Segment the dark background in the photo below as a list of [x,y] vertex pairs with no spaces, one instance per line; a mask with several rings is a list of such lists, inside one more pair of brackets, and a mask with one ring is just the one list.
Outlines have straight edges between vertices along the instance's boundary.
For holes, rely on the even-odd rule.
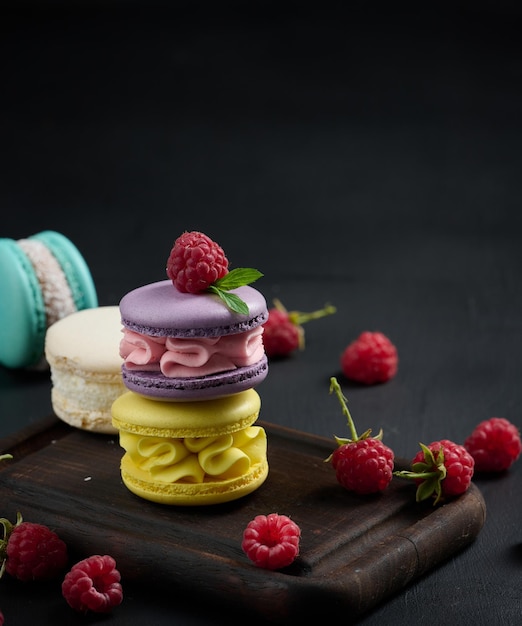
[[[413,7],[406,3],[192,2],[154,3],[123,2],[15,3],[0,12],[0,236],[18,239],[49,228],[62,232],[79,247],[91,268],[101,304],[116,304],[130,288],[161,279],[172,242],[183,230],[202,230],[223,246],[232,266],[254,266],[266,274],[257,285],[269,301],[278,296],[289,309],[312,311],[329,302],[338,307],[335,316],[306,325],[306,351],[271,364],[269,378],[261,385],[262,419],[324,436],[344,435],[344,420],[337,401],[328,395],[328,377],[339,374],[339,354],[363,330],[381,330],[397,345],[400,361],[398,377],[384,385],[367,388],[341,381],[359,430],[383,428],[386,443],[401,457],[411,458],[419,443],[447,437],[461,443],[476,423],[497,414],[521,425],[522,335],[522,175],[522,11],[516,2],[442,2]],[[362,620],[364,624],[420,623],[519,624],[522,591],[521,468],[517,465],[499,479],[476,477],[488,505],[488,520],[476,543]],[[0,435],[6,435],[51,413],[49,375],[0,369]],[[48,604],[45,598],[1,581],[0,600],[8,626],[29,623],[87,623]],[[136,592],[107,623],[220,623],[219,619],[172,608],[163,612]]]

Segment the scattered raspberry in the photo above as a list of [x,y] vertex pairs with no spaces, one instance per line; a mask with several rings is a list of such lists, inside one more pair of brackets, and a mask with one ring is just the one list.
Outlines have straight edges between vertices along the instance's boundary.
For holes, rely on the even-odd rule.
[[296,311],[288,312],[284,307],[280,301],[276,299],[274,302],[274,307],[269,310],[269,316],[263,327],[264,327],[263,340],[265,351],[268,357],[281,357],[286,356],[298,349],[304,349],[304,333],[303,324],[313,319],[317,319],[333,313],[336,311],[335,307],[329,305],[320,310],[309,313],[304,313]]
[[269,309],[269,316],[267,321],[263,326],[263,342],[265,351],[268,357],[276,357],[285,356],[298,349],[302,349],[304,344],[304,333],[302,327],[297,325],[291,321],[286,313],[276,308]]
[[22,521],[19,515],[17,522],[14,526],[7,520],[3,518],[0,522],[4,529],[4,538],[0,542],[0,562],[3,562],[2,573],[4,568],[7,573],[21,581],[40,580],[50,579],[62,572],[67,563],[67,548],[65,543],[59,538],[57,534],[44,525]]
[[443,440],[433,442],[427,446],[421,443],[421,449],[411,461],[411,471],[394,472],[397,476],[413,479],[417,485],[416,501],[419,502],[435,495],[434,505],[444,498],[461,495],[469,488],[474,471],[474,459],[464,447],[444,438]]
[[87,558],[74,565],[66,575],[62,584],[62,594],[70,606],[75,610],[82,612],[92,611],[99,613],[105,613],[121,603],[123,599],[122,587],[120,583],[121,577],[114,559],[108,555],[102,556],[96,555]]
[[0,613],[0,626],[3,626],[4,622],[4,616],[1,610]]
[[197,293],[207,290],[209,286],[228,273],[228,261],[222,248],[205,234],[195,231],[184,233],[176,239],[167,262],[167,276],[171,279],[178,290],[185,293]]
[[335,391],[347,420],[352,435],[352,439],[347,439],[335,437],[338,447],[327,460],[331,462],[336,473],[336,477],[339,483],[348,490],[361,495],[379,492],[384,490],[392,480],[394,465],[394,452],[381,441],[382,432],[376,437],[370,437],[371,430],[368,430],[359,437],[356,431],[354,423],[339,385],[335,378],[331,378],[330,392]]
[[244,532],[241,546],[246,555],[257,566],[271,570],[281,569],[291,564],[299,553],[299,545],[301,532],[299,526],[287,516],[272,513],[266,516],[259,515],[249,522]]
[[368,385],[386,382],[396,375],[398,367],[398,358],[397,349],[385,335],[379,332],[364,331],[351,343],[346,347],[341,356],[341,368],[344,375],[349,379]]
[[332,465],[335,469],[338,482],[348,490],[362,495],[382,491],[389,485],[393,476],[394,462],[394,452],[377,438],[370,437],[358,441],[341,445],[332,454]]
[[475,471],[492,472],[500,472],[509,468],[518,458],[522,450],[522,444],[519,429],[505,418],[493,417],[478,424],[468,438],[464,441],[464,446],[475,460]]

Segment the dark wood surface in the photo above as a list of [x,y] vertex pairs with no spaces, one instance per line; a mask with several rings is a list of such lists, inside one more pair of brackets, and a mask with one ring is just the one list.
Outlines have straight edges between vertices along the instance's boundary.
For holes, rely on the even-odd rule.
[[[330,376],[338,375],[359,430],[384,430],[384,440],[399,458],[412,458],[419,445],[447,436],[461,443],[479,421],[498,414],[522,426],[522,175],[522,21],[520,5],[507,0],[427,4],[377,3],[219,2],[146,2],[85,0],[3,3],[0,18],[0,53],[4,61],[0,86],[0,235],[18,239],[51,227],[65,234],[81,249],[92,271],[101,304],[114,305],[129,289],[164,278],[165,261],[174,237],[184,230],[203,229],[224,247],[232,264],[256,267],[265,274],[258,286],[270,303],[277,296],[289,308],[308,312],[331,302],[338,313],[306,325],[306,349],[285,360],[271,362],[268,377],[259,387],[262,421],[327,438],[348,434],[337,400],[328,394]],[[487,508],[485,525],[474,541],[401,589],[357,620],[365,626],[457,623],[461,626],[511,626],[521,621],[522,461],[501,476],[474,476]],[[187,609],[175,587],[154,593],[128,581],[123,605],[109,618],[81,617],[67,610],[56,586],[26,587],[0,580],[0,604],[8,625],[63,624],[107,623],[112,626],[229,624],[233,608],[216,614],[202,597]],[[0,437],[10,437],[52,413],[49,373],[0,370]],[[400,361],[396,379],[370,388],[353,385],[339,375],[339,354],[361,330],[381,330],[397,345]],[[106,541],[102,519],[85,531]],[[325,621],[333,621],[329,606],[320,606]]]
[[[229,503],[208,507],[171,507],[154,504],[130,494],[120,479],[119,468],[122,451],[115,437],[92,434],[68,427],[56,418],[15,436],[16,441],[0,440],[0,449],[11,453],[14,459],[0,465],[0,501],[8,518],[14,521],[21,510],[27,520],[43,518],[68,544],[73,562],[95,553],[111,554],[116,560],[124,581],[141,585],[143,594],[176,588],[180,603],[196,603],[202,598],[218,612],[228,609],[238,620],[251,614],[283,624],[303,622],[321,604],[354,618],[370,610],[473,542],[484,525],[486,510],[482,494],[474,484],[466,494],[440,506],[415,502],[415,485],[395,477],[389,489],[377,496],[359,497],[347,492],[337,481],[332,466],[324,461],[335,447],[335,441],[264,423],[268,439],[269,476],[264,484],[251,495]],[[254,566],[240,549],[243,529],[260,511],[285,513],[298,523],[302,531],[300,554],[292,565],[276,573]],[[409,464],[396,461],[397,470]]]

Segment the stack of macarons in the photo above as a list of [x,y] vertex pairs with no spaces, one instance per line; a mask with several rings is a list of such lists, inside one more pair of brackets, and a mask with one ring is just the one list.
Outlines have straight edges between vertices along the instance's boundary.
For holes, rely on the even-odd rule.
[[[123,383],[128,390],[115,400],[112,406],[112,423],[119,432],[120,444],[125,451],[121,463],[121,476],[126,487],[136,495],[158,503],[189,506],[221,503],[247,495],[262,485],[268,474],[266,433],[262,427],[255,425],[260,409],[260,396],[254,388],[265,379],[269,368],[262,341],[263,324],[269,318],[266,302],[261,293],[247,284],[261,276],[259,272],[242,267],[229,273],[227,260],[221,248],[203,233],[195,231],[181,235],[175,242],[167,266],[168,279],[140,287],[126,294],[119,303],[123,335],[120,343]],[[192,273],[198,274],[198,284],[195,288],[185,277]],[[216,273],[218,258],[222,268]]]
[[48,328],[57,321],[77,311],[94,307],[98,304],[96,291],[90,271],[82,255],[73,243],[61,233],[47,230],[23,239],[0,238],[0,364],[9,368],[47,368],[44,353],[45,336]]

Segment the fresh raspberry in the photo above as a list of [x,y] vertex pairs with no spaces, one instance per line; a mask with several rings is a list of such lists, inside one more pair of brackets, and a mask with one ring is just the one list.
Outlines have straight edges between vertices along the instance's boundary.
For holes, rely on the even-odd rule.
[[68,604],[75,610],[82,612],[92,611],[99,613],[106,613],[123,601],[123,593],[120,581],[121,577],[119,572],[116,568],[115,560],[110,556],[93,555],[75,564],[66,575],[62,584],[62,593]]
[[354,423],[339,385],[335,378],[331,378],[330,392],[335,391],[347,420],[352,435],[351,439],[335,437],[338,446],[327,460],[331,462],[336,473],[336,477],[339,483],[348,490],[363,495],[383,491],[388,486],[392,479],[394,466],[394,452],[380,440],[382,433],[375,437],[370,437],[371,429],[359,436],[357,434]]
[[308,313],[304,313],[297,311],[287,311],[279,300],[275,299],[273,308],[269,309],[269,316],[267,321],[264,325],[263,340],[265,351],[268,357],[284,357],[299,349],[304,349],[305,338],[303,324],[313,319],[318,319],[335,312],[335,307],[328,305],[322,309]]
[[176,239],[167,262],[167,275],[173,282],[176,288],[181,292],[195,294],[206,290],[215,282],[228,273],[228,261],[222,248],[205,234],[197,231],[184,233]]
[[3,626],[4,622],[4,616],[1,610],[0,613],[0,626]]
[[444,498],[461,495],[469,488],[474,472],[474,459],[464,447],[444,438],[443,440],[433,442],[427,446],[421,443],[421,449],[411,461],[411,471],[402,471],[394,473],[401,477],[413,479],[417,485],[416,501],[420,502],[434,495],[434,505]]
[[57,534],[44,525],[28,522],[22,522],[20,516],[17,524],[13,526],[9,521],[4,519],[0,520],[4,528],[4,539],[0,543],[0,561],[4,562],[6,572],[21,581],[40,580],[50,579],[58,575],[66,566],[68,557],[66,544],[59,538]]
[[281,569],[291,564],[299,553],[299,545],[301,532],[298,525],[285,515],[280,515],[275,512],[268,515],[259,515],[249,522],[244,531],[241,547],[250,560],[257,566],[271,570]]
[[281,357],[287,355],[303,346],[304,333],[302,327],[292,322],[289,318],[287,313],[276,308],[269,309],[269,316],[267,321],[263,326],[263,341],[265,352],[268,357]]
[[358,441],[343,444],[334,451],[332,457],[332,465],[335,469],[338,482],[348,490],[362,495],[382,491],[388,486],[392,479],[394,466],[394,452],[377,438],[369,437]]
[[500,472],[509,468],[518,458],[522,450],[522,444],[519,429],[505,418],[493,417],[479,423],[468,438],[464,441],[464,446],[475,460],[475,470],[485,472]]
[[386,382],[396,375],[398,367],[398,356],[396,347],[384,334],[377,332],[364,331],[351,343],[346,347],[341,356],[341,369],[346,378],[369,385]]

